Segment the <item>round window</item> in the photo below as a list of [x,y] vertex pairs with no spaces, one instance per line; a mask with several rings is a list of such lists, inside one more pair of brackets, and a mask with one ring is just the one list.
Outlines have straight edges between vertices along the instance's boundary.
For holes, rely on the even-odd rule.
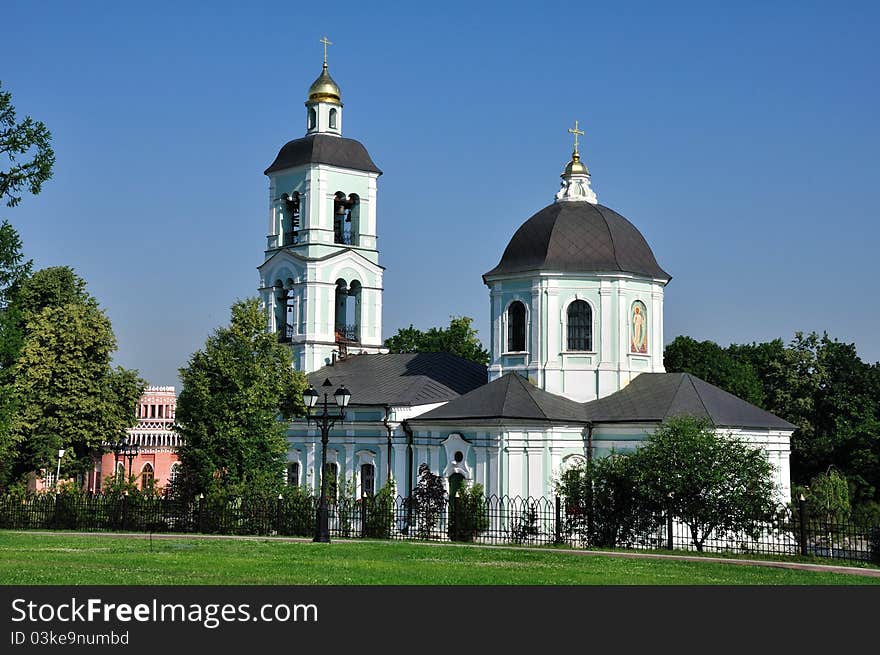
[[456,451],[454,454],[453,459],[455,463],[460,463],[463,459],[463,453],[460,451]]

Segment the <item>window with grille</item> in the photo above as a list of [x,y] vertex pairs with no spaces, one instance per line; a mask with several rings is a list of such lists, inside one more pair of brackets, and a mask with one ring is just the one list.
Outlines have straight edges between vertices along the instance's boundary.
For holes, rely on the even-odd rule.
[[569,305],[567,312],[567,349],[571,351],[592,351],[592,313],[590,305],[586,302],[582,300],[576,300]]
[[523,303],[519,301],[514,301],[508,308],[507,312],[508,334],[508,345],[507,350],[511,352],[518,352],[526,350],[526,326],[525,307]]
[[148,463],[146,463],[143,468],[141,474],[141,489],[147,489],[150,485],[154,477],[154,471],[152,465]]
[[373,495],[375,492],[375,469],[374,464],[366,463],[361,465],[361,487],[362,495]]

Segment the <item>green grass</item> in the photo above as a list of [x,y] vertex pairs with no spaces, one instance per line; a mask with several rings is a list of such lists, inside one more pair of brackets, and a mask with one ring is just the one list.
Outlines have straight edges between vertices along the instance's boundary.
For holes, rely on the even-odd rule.
[[148,540],[102,536],[52,535],[0,532],[0,584],[159,584],[163,585],[216,584],[485,584],[497,585],[618,584],[757,584],[790,585],[813,584],[880,584],[880,579],[844,574],[715,563],[623,558],[542,550],[531,551],[470,546],[387,542],[335,542],[329,545],[306,542],[284,542],[271,540],[167,539]]

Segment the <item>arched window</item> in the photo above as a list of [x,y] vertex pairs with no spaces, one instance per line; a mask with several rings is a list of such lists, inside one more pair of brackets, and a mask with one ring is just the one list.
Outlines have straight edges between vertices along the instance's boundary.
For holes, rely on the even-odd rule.
[[359,229],[359,208],[360,200],[358,194],[352,193],[347,195],[341,191],[337,191],[334,195],[333,203],[334,225],[334,243],[349,245],[358,245],[357,237]]
[[148,488],[151,484],[154,477],[154,471],[152,465],[149,463],[145,463],[143,467],[141,473],[141,489],[143,490]]
[[331,108],[329,114],[329,129],[337,129],[337,111],[335,108]]
[[299,482],[300,468],[299,462],[289,462],[287,466],[287,484],[290,486],[299,486]]
[[526,350],[526,315],[524,303],[515,300],[508,308],[507,312],[508,342],[507,350],[511,352],[518,352]]
[[314,108],[309,108],[308,117],[308,129],[311,130],[315,129],[317,120],[317,114]]
[[175,462],[171,467],[169,473],[168,479],[168,483],[172,485],[176,483],[179,477],[180,473],[180,462]]
[[374,495],[375,491],[375,466],[370,463],[363,463],[360,468],[361,476],[361,491],[362,495]]
[[586,301],[580,300],[575,300],[568,306],[567,315],[567,349],[571,351],[592,351],[592,313],[590,305]]
[[125,481],[125,466],[123,462],[118,462],[116,466],[116,475],[118,480]]
[[341,278],[336,281],[336,295],[335,318],[335,339],[337,343],[360,343],[360,323],[362,287],[359,281],[353,279],[349,285]]

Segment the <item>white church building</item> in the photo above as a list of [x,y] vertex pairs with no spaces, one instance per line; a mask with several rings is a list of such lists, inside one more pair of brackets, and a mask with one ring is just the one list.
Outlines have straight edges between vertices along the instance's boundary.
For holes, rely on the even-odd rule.
[[[587,167],[580,161],[575,123],[575,147],[555,197],[547,184],[550,203],[518,226],[497,264],[482,277],[489,290],[491,325],[488,368],[447,353],[389,354],[382,348],[382,267],[379,262],[377,201],[379,170],[362,144],[342,135],[342,93],[329,74],[325,55],[323,70],[307,92],[305,136],[286,143],[265,173],[269,179],[269,217],[266,250],[259,269],[262,300],[269,313],[269,329],[292,348],[294,364],[318,391],[328,378],[334,389],[344,384],[352,394],[346,418],[331,431],[326,460],[335,474],[356,481],[358,495],[375,492],[392,475],[399,494],[409,495],[422,462],[446,479],[450,491],[465,481],[482,483],[488,495],[552,496],[555,476],[574,461],[636,447],[667,417],[685,414],[709,418],[722,434],[731,434],[763,449],[776,471],[780,501],[790,498],[790,437],[796,426],[689,374],[663,371],[663,294],[671,276],[659,266],[647,241],[629,220],[598,202]],[[288,425],[288,482],[317,490],[320,484],[321,432],[302,419]]]

